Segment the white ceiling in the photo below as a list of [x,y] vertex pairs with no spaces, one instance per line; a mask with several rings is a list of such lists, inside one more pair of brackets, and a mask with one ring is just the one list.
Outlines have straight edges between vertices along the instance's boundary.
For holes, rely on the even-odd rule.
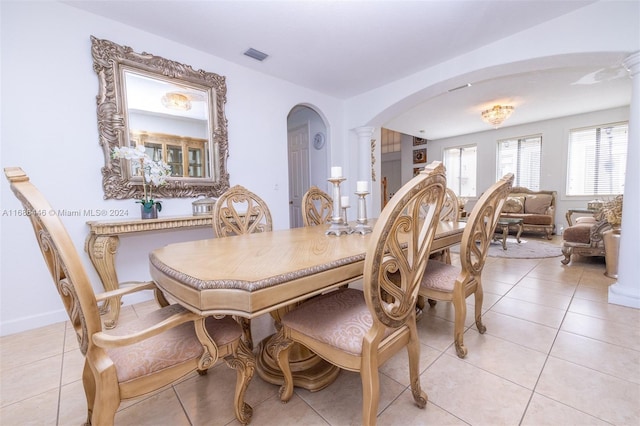
[[[590,4],[595,0],[539,1],[430,0],[416,1],[371,0],[355,1],[241,1],[210,1],[63,1],[65,3],[192,47],[250,68],[341,99],[346,99],[389,83]],[[517,108],[505,126],[626,105],[630,102],[631,82],[620,64],[624,56],[595,55],[589,59],[584,58],[536,67],[546,71],[506,73],[502,70],[468,76],[471,87],[451,92],[429,99],[385,123],[385,127],[407,134],[434,139],[487,130],[488,126],[479,119],[479,112],[498,102],[505,102]],[[259,62],[242,54],[250,47],[269,54],[265,61]],[[132,46],[136,50],[144,50],[144,46]]]

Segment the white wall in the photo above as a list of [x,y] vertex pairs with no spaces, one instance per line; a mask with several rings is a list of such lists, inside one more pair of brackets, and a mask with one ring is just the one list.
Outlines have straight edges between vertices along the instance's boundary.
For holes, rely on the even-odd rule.
[[[508,126],[479,133],[444,139],[429,141],[427,145],[428,149],[429,161],[442,161],[445,148],[477,144],[477,161],[478,167],[477,180],[478,196],[497,180],[496,172],[497,154],[497,140],[537,134],[542,134],[541,168],[540,189],[557,191],[557,205],[555,219],[556,227],[562,226],[567,227],[565,216],[566,211],[571,208],[586,208],[586,204],[592,197],[566,196],[566,180],[569,133],[571,129],[625,121],[629,121],[629,107],[618,108],[548,120],[516,126]],[[467,209],[471,209],[474,202],[470,201],[467,205]]]
[[[243,184],[264,198],[272,211],[275,228],[289,228],[287,153],[287,114],[297,104],[312,104],[321,109],[333,133],[327,138],[341,144],[343,104],[335,99],[247,69],[188,47],[56,2],[3,2],[1,8],[2,112],[0,166],[21,166],[56,209],[127,209],[131,217],[139,217],[139,205],[132,200],[103,200],[100,168],[104,162],[98,139],[96,116],[97,77],[92,68],[90,35],[154,54],[226,76],[227,90],[226,114],[228,121],[230,155],[228,166],[232,185]],[[43,262],[29,222],[25,217],[9,216],[21,209],[3,176],[0,185],[1,202],[0,289],[0,333],[4,335],[66,319],[66,315]],[[212,231],[203,229],[183,232],[159,232],[121,238],[117,267],[120,281],[148,279],[148,251],[172,242],[212,237]],[[63,221],[79,251],[95,288],[101,290],[100,282],[83,248],[88,229],[85,221],[101,219],[97,217],[62,217]],[[163,216],[191,214],[191,199],[170,199],[163,202]]]

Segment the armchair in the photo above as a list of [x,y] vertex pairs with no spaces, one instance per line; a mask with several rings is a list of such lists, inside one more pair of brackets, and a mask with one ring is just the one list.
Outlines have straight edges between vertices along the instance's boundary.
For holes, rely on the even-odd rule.
[[248,424],[252,416],[252,408],[244,402],[244,395],[255,368],[254,357],[241,340],[242,330],[239,324],[229,317],[218,319],[211,317],[206,318],[191,312],[179,305],[164,306],[137,320],[125,323],[108,333],[102,331],[98,302],[109,298],[143,290],[160,291],[153,282],[143,283],[96,295],[74,245],[59,216],[36,213],[54,211],[39,191],[31,183],[22,169],[15,167],[4,169],[13,191],[27,212],[35,212],[29,216],[40,249],[68,315],[85,361],[82,377],[87,404],[87,424],[101,425],[113,425],[116,412],[122,400],[134,398],[160,389],[195,371],[203,375],[222,357],[231,368],[238,370],[234,400],[235,415],[240,423]]
[[600,212],[594,217],[581,217],[577,219],[576,223],[564,230],[562,252],[565,258],[561,260],[562,264],[567,265],[571,260],[571,256],[575,254],[583,256],[605,256],[605,249],[603,236],[603,232],[612,228],[610,224]]

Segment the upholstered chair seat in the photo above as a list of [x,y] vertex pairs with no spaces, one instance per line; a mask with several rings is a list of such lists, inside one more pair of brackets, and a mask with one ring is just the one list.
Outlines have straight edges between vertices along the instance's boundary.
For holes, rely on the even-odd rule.
[[[202,343],[198,340],[192,323],[184,323],[161,334],[128,346],[120,347],[106,350],[109,356],[115,365],[118,381],[122,383],[157,373],[163,370],[201,357],[203,353]],[[164,308],[156,310],[139,320],[122,324],[108,333],[110,335],[121,336],[130,335],[144,330],[179,313],[188,312],[179,305],[171,305]],[[230,317],[225,317],[219,320],[209,317],[205,319],[206,330],[218,346],[225,346],[242,337],[242,327]]]
[[460,268],[442,261],[434,260],[430,260],[426,268],[425,274],[423,278],[422,285],[433,289],[445,292],[453,292],[455,281],[460,272]]
[[[282,323],[289,328],[330,346],[338,350],[357,356],[362,356],[362,346],[364,337],[373,324],[373,320],[362,291],[350,288],[342,288],[336,291],[313,298],[299,308],[284,317]],[[383,338],[391,334],[391,329],[386,329]],[[317,323],[323,323],[323,328],[317,327]]]

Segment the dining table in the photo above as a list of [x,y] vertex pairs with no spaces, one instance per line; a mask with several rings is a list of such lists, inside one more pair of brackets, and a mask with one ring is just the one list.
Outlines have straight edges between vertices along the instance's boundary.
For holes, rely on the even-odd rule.
[[[353,282],[362,277],[365,257],[372,233],[360,234],[326,235],[330,225],[320,225],[233,236],[225,238],[214,238],[170,244],[152,251],[149,256],[151,276],[165,295],[191,311],[204,316],[232,315],[251,319],[269,313],[275,321],[275,327],[278,332],[281,317],[297,304],[314,296]],[[340,370],[303,347],[297,347],[290,358],[295,385],[313,391],[320,390],[334,381]],[[272,351],[278,342],[276,333],[261,341],[257,348],[256,370],[265,381],[275,384],[282,384],[282,375]],[[430,252],[435,253],[460,243],[465,222],[439,222]],[[375,226],[375,218],[368,223]]]

